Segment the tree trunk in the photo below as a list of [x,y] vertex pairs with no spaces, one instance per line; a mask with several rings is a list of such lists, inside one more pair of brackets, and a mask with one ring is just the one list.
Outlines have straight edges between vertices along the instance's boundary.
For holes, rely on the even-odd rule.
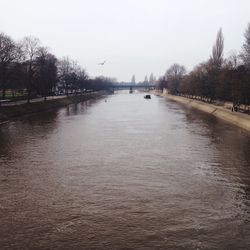
[[29,65],[28,74],[28,84],[27,89],[28,87],[27,99],[27,103],[30,103],[31,93],[31,80],[32,76],[31,73],[32,75],[31,69],[32,71],[32,66],[30,61]]
[[6,73],[5,69],[6,69],[5,65],[2,61],[1,69],[2,73],[1,81],[2,85],[2,99],[5,99],[6,93]]

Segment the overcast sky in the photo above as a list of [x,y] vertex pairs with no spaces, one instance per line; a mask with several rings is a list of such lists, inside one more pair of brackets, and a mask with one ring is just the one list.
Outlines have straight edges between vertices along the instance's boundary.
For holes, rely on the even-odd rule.
[[[250,0],[245,0],[0,0],[1,11],[0,20],[0,32],[4,32],[17,40],[27,35],[32,35],[38,37],[44,46],[48,46],[57,57],[68,56],[77,61],[84,67],[91,76],[103,75],[117,78],[120,81],[130,81],[134,73],[137,81],[143,80],[146,74],[149,75],[152,71],[157,77],[163,75],[167,68],[176,62],[185,66],[189,70],[199,63],[209,58],[218,30],[221,26],[225,40],[225,57],[233,50],[240,51],[244,40],[243,34],[250,20]],[[96,65],[104,60],[108,62],[103,66]]]

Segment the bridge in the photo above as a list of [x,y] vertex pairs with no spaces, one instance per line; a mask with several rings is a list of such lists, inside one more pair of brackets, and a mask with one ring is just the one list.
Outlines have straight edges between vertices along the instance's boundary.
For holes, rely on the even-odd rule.
[[113,83],[112,88],[117,89],[153,89],[157,86],[154,84],[114,84]]

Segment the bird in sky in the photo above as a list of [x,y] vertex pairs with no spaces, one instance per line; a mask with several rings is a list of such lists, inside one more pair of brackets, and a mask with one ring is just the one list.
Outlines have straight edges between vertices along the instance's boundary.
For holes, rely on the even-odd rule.
[[105,61],[102,62],[97,65],[103,65],[107,62]]

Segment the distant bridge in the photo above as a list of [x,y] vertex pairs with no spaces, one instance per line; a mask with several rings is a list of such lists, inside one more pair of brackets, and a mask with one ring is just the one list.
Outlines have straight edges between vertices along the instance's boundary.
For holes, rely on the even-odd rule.
[[153,89],[157,86],[154,84],[115,84],[111,86],[115,89]]

